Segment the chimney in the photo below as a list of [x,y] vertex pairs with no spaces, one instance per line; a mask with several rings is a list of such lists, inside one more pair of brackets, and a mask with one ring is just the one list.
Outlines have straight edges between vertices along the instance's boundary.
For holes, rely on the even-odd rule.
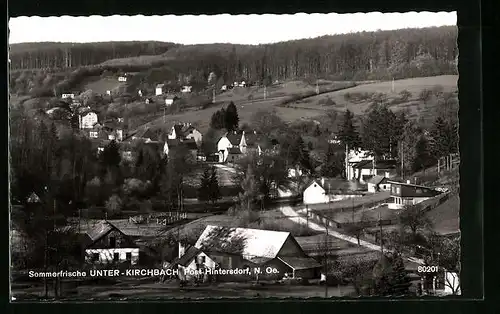
[[179,241],[179,252],[178,257],[181,258],[185,253],[185,248],[183,244]]
[[411,184],[410,180],[407,180],[406,182],[407,184]]

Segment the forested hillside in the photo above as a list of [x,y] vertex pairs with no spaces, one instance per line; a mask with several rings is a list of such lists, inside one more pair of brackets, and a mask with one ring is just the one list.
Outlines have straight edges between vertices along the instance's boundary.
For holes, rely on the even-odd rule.
[[[158,82],[177,85],[187,83],[205,88],[209,74],[213,71],[218,79],[217,85],[240,80],[264,85],[275,80],[305,79],[312,80],[319,78],[334,80],[383,80],[451,74],[457,74],[457,27],[451,26],[430,28],[356,33],[307,39],[264,45],[209,44],[205,45],[178,45],[170,43],[139,42],[74,44],[68,43],[37,43],[11,45],[11,90],[18,94],[37,93],[49,96],[58,92],[53,88],[59,85],[59,91],[77,88],[80,79],[90,75],[101,75],[107,70],[115,73],[142,72],[129,84],[131,89],[140,88],[148,89]],[[83,72],[77,67],[94,65]]]

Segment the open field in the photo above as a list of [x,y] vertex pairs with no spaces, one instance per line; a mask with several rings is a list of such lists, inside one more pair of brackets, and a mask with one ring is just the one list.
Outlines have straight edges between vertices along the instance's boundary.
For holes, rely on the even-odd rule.
[[108,90],[112,91],[120,88],[120,87],[125,85],[125,83],[121,82],[118,81],[117,78],[107,77],[103,78],[98,78],[98,79],[87,82],[84,87],[84,90],[91,90],[96,93],[105,95],[107,90]]
[[[304,100],[289,105],[298,108],[324,110],[334,109],[337,110],[343,110],[348,109],[356,115],[362,115],[365,111],[372,103],[371,99],[358,102],[347,101],[344,97],[347,93],[353,94],[376,93],[385,93],[388,101],[398,98],[401,91],[405,90],[409,91],[412,95],[408,100],[402,103],[392,106],[394,110],[407,109],[414,113],[418,113],[427,110],[436,105],[432,100],[426,106],[422,101],[418,99],[418,94],[425,89],[431,89],[438,85],[442,86],[444,92],[452,92],[458,90],[457,81],[459,76],[453,75],[445,75],[441,76],[414,78],[394,81],[394,91],[392,91],[392,81],[379,82],[370,84],[364,84],[342,90],[311,97]],[[335,103],[330,106],[324,104],[328,97]]]
[[393,219],[397,218],[397,211],[389,209],[387,205],[384,205],[379,207],[371,209],[365,209],[355,210],[354,213],[349,211],[337,212],[327,215],[337,222],[344,223],[354,222],[361,221],[363,216],[364,216],[367,221],[377,221],[380,217],[380,219],[385,220]]
[[442,204],[431,210],[427,213],[427,217],[432,221],[433,225],[433,229],[440,234],[450,234],[455,233],[460,231],[460,217],[459,213],[460,209],[460,200],[458,195],[454,195]]

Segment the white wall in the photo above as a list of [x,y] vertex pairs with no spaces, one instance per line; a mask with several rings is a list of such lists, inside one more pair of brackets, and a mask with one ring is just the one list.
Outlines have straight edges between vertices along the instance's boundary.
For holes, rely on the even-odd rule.
[[173,99],[165,99],[165,104],[168,106],[172,105],[174,101]]
[[217,144],[217,152],[224,151],[222,155],[219,159],[219,162],[224,162],[226,161],[228,156],[228,152],[227,150],[232,147],[233,147],[229,140],[228,141],[227,137],[222,137]]
[[85,249],[85,258],[87,262],[92,262],[92,257],[94,253],[99,253],[99,259],[98,263],[104,264],[113,262],[114,253],[119,253],[119,261],[122,262],[126,261],[126,253],[131,253],[131,264],[134,265],[138,263],[139,257],[139,248],[114,248],[110,249]]
[[175,129],[176,128],[172,127],[171,131],[168,135],[168,139],[171,139],[172,140],[177,138],[177,133],[176,135]]
[[316,183],[314,182],[306,189],[305,190],[303,194],[303,203],[306,204],[311,204],[328,203],[329,201],[329,197],[325,194],[325,190],[320,186]]
[[[430,198],[432,197],[415,197],[410,201],[402,199],[399,197],[396,196],[392,198],[394,198],[394,202],[388,203],[388,208],[393,209],[399,209],[403,208],[405,204],[413,205],[417,204]],[[401,200],[400,204],[399,202],[398,204],[398,200]]]
[[156,96],[164,94],[163,93],[163,92],[162,88],[156,88],[155,93]]
[[193,129],[192,133],[189,134],[185,137],[188,139],[194,139],[195,141],[198,145],[202,142],[202,138],[203,136],[198,130],[194,129]]
[[[188,280],[193,279],[193,276],[191,276],[187,273],[185,273],[189,270],[196,270],[196,261],[198,257],[204,256],[205,258],[205,264],[204,264],[206,268],[215,268],[215,262],[203,252],[201,252],[197,257],[192,260],[186,267],[179,265],[179,274],[181,278],[181,279]],[[182,275],[187,274],[184,276]]]

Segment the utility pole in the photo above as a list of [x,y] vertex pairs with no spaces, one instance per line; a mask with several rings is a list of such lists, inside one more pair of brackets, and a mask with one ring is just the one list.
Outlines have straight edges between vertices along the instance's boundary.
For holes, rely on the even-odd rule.
[[383,255],[383,238],[381,219],[381,213],[379,212],[378,216],[380,232],[380,246],[381,252]]
[[163,122],[165,125],[166,121],[166,109],[164,106],[163,111]]
[[319,84],[317,79],[316,81],[316,90],[315,90],[317,95],[319,95],[319,91],[320,93],[319,88]]
[[349,147],[347,141],[346,143],[346,151],[345,156],[346,154],[345,161],[345,167],[346,179],[350,181],[348,168],[349,164]]
[[325,224],[326,235],[325,240],[325,252],[324,256],[325,260],[325,298],[328,298],[328,251],[328,239],[329,235],[328,230],[328,225]]
[[267,87],[268,86],[264,85],[264,100],[268,99],[267,98]]
[[216,94],[215,85],[214,85],[212,98],[212,102],[215,103],[216,99]]
[[394,82],[394,78],[392,78],[392,85],[391,89],[394,94],[395,89]]

